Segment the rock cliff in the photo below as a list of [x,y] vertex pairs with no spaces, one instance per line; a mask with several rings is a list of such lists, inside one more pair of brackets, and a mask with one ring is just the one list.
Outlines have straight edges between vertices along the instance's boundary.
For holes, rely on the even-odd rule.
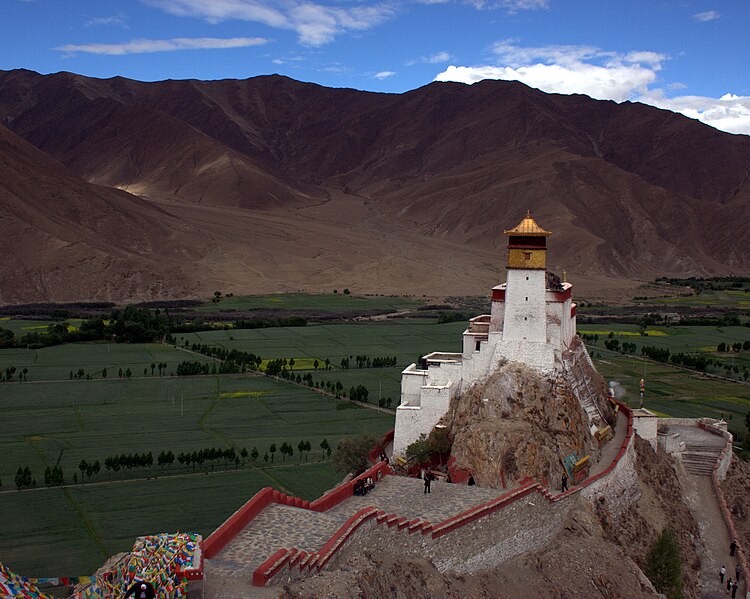
[[588,417],[568,380],[562,375],[554,376],[542,375],[514,362],[503,366],[485,381],[472,387],[468,392],[454,399],[444,420],[453,441],[451,455],[456,458],[457,465],[472,472],[478,484],[492,487],[511,486],[520,479],[529,476],[539,480],[548,479],[556,489],[563,472],[561,458],[572,453],[580,456],[590,454],[592,464],[598,458],[598,447],[590,432]]

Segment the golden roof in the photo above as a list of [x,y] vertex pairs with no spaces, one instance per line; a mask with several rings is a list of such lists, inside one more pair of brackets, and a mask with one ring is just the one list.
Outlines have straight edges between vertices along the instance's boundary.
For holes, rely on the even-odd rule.
[[509,230],[505,230],[503,234],[517,236],[550,236],[551,232],[542,229],[531,216],[530,209],[524,219],[514,228]]

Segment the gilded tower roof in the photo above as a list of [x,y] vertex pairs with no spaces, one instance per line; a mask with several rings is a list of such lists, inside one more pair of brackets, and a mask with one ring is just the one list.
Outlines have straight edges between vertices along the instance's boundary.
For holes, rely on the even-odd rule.
[[514,228],[509,230],[505,230],[504,234],[511,236],[542,236],[546,237],[551,235],[551,232],[542,229],[533,218],[529,210],[523,220]]

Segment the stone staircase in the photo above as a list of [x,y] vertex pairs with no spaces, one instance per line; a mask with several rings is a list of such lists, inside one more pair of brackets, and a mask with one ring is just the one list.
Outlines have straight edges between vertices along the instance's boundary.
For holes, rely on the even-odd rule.
[[722,452],[723,447],[714,445],[686,444],[686,448],[682,455],[683,466],[688,473],[697,475],[710,476],[713,472],[714,467]]
[[279,549],[296,547],[310,553],[319,550],[349,518],[364,508],[371,506],[389,514],[394,513],[409,520],[418,518],[437,523],[459,514],[476,505],[493,499],[502,494],[502,490],[433,481],[430,494],[423,494],[423,480],[396,476],[386,476],[365,497],[353,496],[325,512],[316,512],[306,509],[276,504],[269,505],[223,548],[214,558],[206,560],[204,565],[205,599],[236,597],[241,588],[243,597],[264,596],[263,589],[251,587],[253,571]]

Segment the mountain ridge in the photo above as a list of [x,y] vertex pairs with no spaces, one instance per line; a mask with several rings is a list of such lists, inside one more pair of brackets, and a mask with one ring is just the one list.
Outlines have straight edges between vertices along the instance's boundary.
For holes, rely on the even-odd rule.
[[[460,278],[474,291],[485,274],[475,261],[502,260],[503,229],[513,225],[528,209],[555,234],[550,244],[552,265],[594,278],[646,279],[661,275],[711,275],[747,271],[750,261],[741,248],[750,245],[750,137],[720,132],[691,119],[646,105],[544,93],[517,82],[485,81],[474,84],[434,83],[398,95],[306,84],[278,75],[212,81],[180,80],[146,83],[123,78],[95,79],[69,73],[41,75],[28,71],[0,71],[0,124],[63,164],[71,174],[91,184],[127,190],[164,210],[187,227],[201,227],[196,214],[213,222],[194,250],[203,257],[186,269],[194,292],[202,294],[213,277],[235,292],[340,286],[353,279],[363,291],[378,292],[389,268],[394,278],[390,290],[406,294],[426,289],[413,283],[409,267],[423,251],[451,252],[451,262],[458,271],[477,270]],[[238,224],[219,217],[223,210],[235,211],[241,219],[274,221],[280,232],[287,224],[296,245],[272,244],[275,254],[301,261],[298,268],[272,272],[255,262],[265,249],[242,246]],[[299,246],[325,246],[326,266],[299,255]],[[238,263],[223,265],[224,274],[212,276],[211,247]],[[349,259],[355,244],[374,249],[369,268],[365,258]],[[338,250],[314,237],[322,231],[340,239]],[[263,271],[262,282],[239,272],[243,265]],[[300,285],[299,274],[316,274],[316,281]]]

